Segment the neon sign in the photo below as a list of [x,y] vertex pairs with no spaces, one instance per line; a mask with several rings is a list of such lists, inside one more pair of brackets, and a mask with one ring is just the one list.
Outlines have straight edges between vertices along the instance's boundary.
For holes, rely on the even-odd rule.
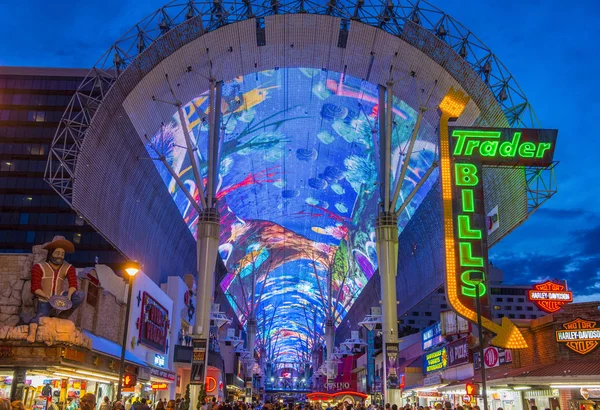
[[544,167],[552,164],[557,132],[557,130],[537,129],[523,129],[471,128],[467,129],[450,127],[453,143],[452,155],[456,159],[468,159],[490,165],[527,165]]
[[448,357],[446,348],[445,347],[427,354],[423,357],[424,361],[423,366],[424,371],[427,373],[443,369],[447,367],[448,363]]
[[578,318],[573,321],[569,322],[563,324],[563,329],[556,331],[556,341],[560,343],[565,343],[566,347],[577,353],[584,355],[589,354],[598,347],[600,340],[600,328],[596,327],[596,321],[584,320],[586,319]]
[[573,298],[572,292],[568,291],[564,285],[550,281],[534,285],[534,289],[528,291],[528,300],[533,303],[534,303],[541,309],[548,313],[553,313],[559,310],[566,303],[572,302]]
[[154,390],[167,390],[168,388],[168,384],[164,382],[156,382],[151,384],[151,388]]
[[[470,99],[466,94],[451,88],[440,103],[440,169],[444,218],[444,233],[446,256],[446,294],[451,306],[458,314],[471,321],[476,321],[475,298],[481,296],[483,305],[487,306],[487,288],[485,284],[487,267],[487,233],[484,206],[482,166],[549,166],[552,162],[557,130],[449,127],[447,122],[456,120],[461,115]],[[482,321],[483,327],[495,333],[496,337],[491,341],[494,345],[506,348],[526,348],[527,344],[519,330],[508,318],[504,317],[500,326],[483,314]],[[485,281],[478,287],[470,278],[474,272]]]

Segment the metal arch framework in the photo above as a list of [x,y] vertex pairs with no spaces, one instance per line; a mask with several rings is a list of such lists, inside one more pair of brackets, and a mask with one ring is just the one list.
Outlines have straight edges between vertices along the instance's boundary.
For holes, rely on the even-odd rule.
[[[539,122],[524,93],[507,69],[488,47],[483,44],[474,34],[450,16],[426,1],[359,0],[351,1],[329,0],[323,3],[309,0],[270,1],[257,4],[249,0],[235,1],[190,1],[180,4],[176,0],[152,13],[133,27],[107,50],[79,87],[63,115],[53,141],[45,172],[45,180],[72,206],[75,170],[83,139],[95,113],[112,86],[125,69],[153,43],[172,30],[180,29],[177,44],[170,44],[176,49],[191,39],[229,24],[255,18],[258,27],[264,24],[264,17],[272,15],[309,13],[334,16],[341,19],[340,33],[348,33],[351,22],[356,21],[381,29],[400,38],[426,53],[433,40],[443,42],[461,57],[485,83],[504,112],[508,126],[532,127],[538,126]],[[528,184],[529,212],[532,212],[557,191],[552,167],[545,172],[526,170]],[[170,51],[163,48],[155,51],[156,55],[145,57],[149,60],[159,59]],[[444,55],[428,55],[444,67]],[[193,20],[195,24],[191,28],[183,27],[185,23]],[[424,31],[429,34],[429,41],[419,34]]]

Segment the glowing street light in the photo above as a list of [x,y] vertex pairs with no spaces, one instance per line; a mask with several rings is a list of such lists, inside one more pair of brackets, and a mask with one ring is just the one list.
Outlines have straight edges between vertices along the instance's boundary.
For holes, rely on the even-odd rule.
[[126,311],[125,326],[124,326],[122,343],[119,372],[117,395],[117,400],[122,400],[122,393],[121,395],[125,363],[125,356],[127,343],[128,329],[130,316],[133,282],[134,276],[139,272],[140,266],[138,262],[134,261],[130,261],[125,266],[125,270],[128,275],[127,279],[128,285],[128,294]]

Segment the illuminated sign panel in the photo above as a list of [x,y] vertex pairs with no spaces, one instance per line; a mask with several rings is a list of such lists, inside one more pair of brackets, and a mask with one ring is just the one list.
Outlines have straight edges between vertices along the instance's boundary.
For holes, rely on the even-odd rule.
[[151,384],[151,388],[154,390],[167,390],[168,388],[168,384],[164,382],[156,382]]
[[[492,320],[486,307],[487,301],[486,271],[487,267],[487,229],[484,208],[482,166],[527,166],[544,167],[552,164],[557,130],[449,127],[448,123],[459,118],[471,98],[461,91],[450,88],[440,104],[440,170],[444,216],[444,231],[446,262],[446,296],[454,311],[471,321],[477,321],[476,296],[480,297],[484,308],[482,312],[482,326],[496,334],[492,341],[495,346],[507,348],[526,348],[527,344],[521,332],[508,318],[504,317],[501,326]],[[476,283],[470,280],[473,275],[483,280],[477,295]]]
[[444,369],[448,366],[448,360],[447,351],[445,347],[434,351],[423,356],[423,368],[425,373],[431,372]]
[[559,310],[566,303],[572,302],[573,298],[572,292],[568,291],[564,284],[555,283],[551,281],[548,281],[544,283],[534,285],[533,289],[528,291],[528,300],[533,303],[534,303],[541,309],[549,313],[553,313]]
[[147,346],[162,352],[166,352],[166,340],[169,326],[168,311],[153,298],[148,293],[144,292],[143,297],[141,317],[139,331],[139,342]]
[[596,327],[596,321],[584,320],[586,319],[578,318],[576,320],[562,324],[564,329],[556,331],[556,341],[560,343],[565,343],[566,347],[577,353],[584,355],[589,354],[598,347],[600,340],[600,328]]
[[466,128],[449,127],[451,139],[451,150],[454,160],[467,160],[481,163],[485,165],[518,165],[544,167],[552,164],[558,130],[546,129],[489,128]]
[[438,322],[431,326],[430,326],[423,330],[422,335],[422,346],[423,350],[427,350],[438,345],[443,343],[445,340],[442,335],[441,322]]

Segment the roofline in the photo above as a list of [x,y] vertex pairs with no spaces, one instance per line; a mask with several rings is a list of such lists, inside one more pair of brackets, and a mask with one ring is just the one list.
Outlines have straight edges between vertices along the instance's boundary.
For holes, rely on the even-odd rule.
[[33,76],[44,76],[67,77],[85,77],[89,74],[90,70],[89,68],[72,68],[50,67],[35,67],[13,66],[0,66],[0,75],[10,75]]

